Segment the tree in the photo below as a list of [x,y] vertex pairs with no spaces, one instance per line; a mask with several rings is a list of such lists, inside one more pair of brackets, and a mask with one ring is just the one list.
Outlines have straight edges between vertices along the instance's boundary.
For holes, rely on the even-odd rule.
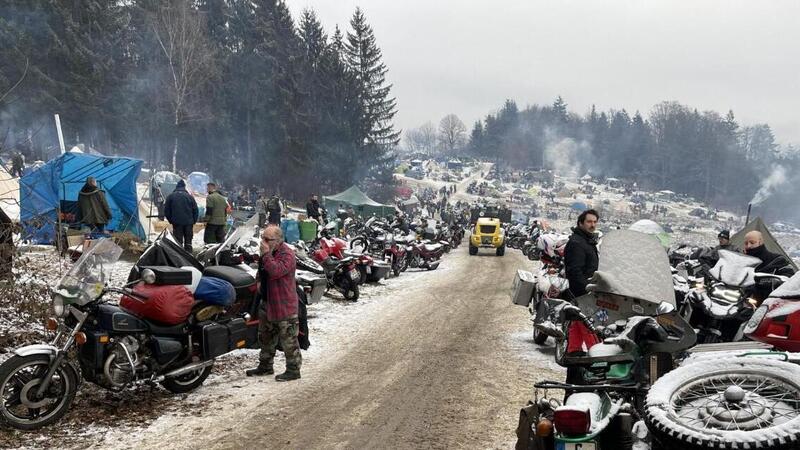
[[419,127],[406,130],[405,135],[406,144],[408,151],[424,153],[431,155],[435,152],[437,143],[437,130],[433,123],[429,121]]
[[179,131],[184,124],[194,121],[206,120],[210,118],[210,113],[205,107],[203,94],[208,83],[213,80],[215,73],[215,55],[208,39],[204,18],[201,13],[193,9],[188,0],[175,0],[163,5],[148,14],[150,28],[161,51],[163,69],[166,73],[161,88],[167,94],[166,99],[169,103],[174,129],[174,142],[172,156],[172,170],[176,172],[179,147]]
[[439,143],[442,150],[449,154],[453,154],[458,149],[465,145],[466,139],[466,128],[463,122],[454,114],[449,114],[442,118],[439,125]]

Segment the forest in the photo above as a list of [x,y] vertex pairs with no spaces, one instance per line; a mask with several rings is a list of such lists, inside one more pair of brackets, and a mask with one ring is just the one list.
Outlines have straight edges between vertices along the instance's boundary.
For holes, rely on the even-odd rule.
[[346,30],[336,27],[330,36],[311,9],[294,19],[285,3],[278,0],[82,0],[10,0],[0,5],[0,152],[22,152],[27,161],[47,160],[59,152],[53,114],[59,113],[67,147],[80,143],[104,154],[139,157],[150,167],[186,172],[201,170],[224,182],[257,185],[290,196],[335,192],[359,181],[381,198],[391,193],[394,149],[400,138],[392,123],[396,107],[375,35],[362,10],[356,9]]

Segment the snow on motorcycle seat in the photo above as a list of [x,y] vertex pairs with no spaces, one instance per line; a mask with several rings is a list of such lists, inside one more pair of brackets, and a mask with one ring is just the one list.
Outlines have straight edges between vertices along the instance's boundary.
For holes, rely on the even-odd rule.
[[425,244],[424,246],[425,250],[429,252],[433,252],[437,251],[442,248],[442,245],[440,244]]

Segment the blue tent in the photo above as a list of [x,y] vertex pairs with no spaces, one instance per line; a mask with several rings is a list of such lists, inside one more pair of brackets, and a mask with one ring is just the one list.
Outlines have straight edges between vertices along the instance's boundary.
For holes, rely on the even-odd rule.
[[20,179],[20,196],[21,212],[20,217],[23,227],[23,238],[39,244],[52,243],[56,240],[56,227],[59,212],[61,222],[69,224],[78,224],[80,219],[77,206],[78,194],[89,175],[96,179],[99,187],[105,191],[107,200],[113,216],[106,229],[119,232],[128,231],[143,239],[145,234],[139,220],[136,184],[142,165],[142,160],[118,157],[108,157],[68,152],[53,159]]
[[586,203],[582,202],[574,202],[570,205],[573,210],[582,211],[589,209],[589,207]]

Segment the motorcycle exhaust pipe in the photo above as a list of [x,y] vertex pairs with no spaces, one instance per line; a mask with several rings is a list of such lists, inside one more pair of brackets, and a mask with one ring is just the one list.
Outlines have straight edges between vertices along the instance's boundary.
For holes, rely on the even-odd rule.
[[185,374],[191,372],[211,366],[215,362],[212,360],[204,361],[193,363],[167,373],[162,377],[167,378],[172,378],[180,376]]

